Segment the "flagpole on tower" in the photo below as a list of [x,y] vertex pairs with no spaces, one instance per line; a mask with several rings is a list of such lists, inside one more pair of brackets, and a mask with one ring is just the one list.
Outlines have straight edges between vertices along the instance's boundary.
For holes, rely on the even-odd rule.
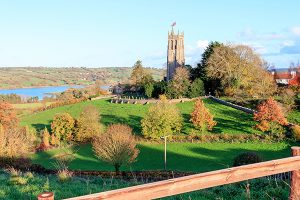
[[174,22],[171,24],[172,30],[172,34],[174,30],[173,29],[176,24],[176,22]]

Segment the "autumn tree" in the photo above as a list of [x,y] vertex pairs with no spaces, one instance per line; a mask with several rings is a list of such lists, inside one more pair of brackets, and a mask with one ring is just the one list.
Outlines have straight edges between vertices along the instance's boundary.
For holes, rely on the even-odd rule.
[[33,140],[32,139],[32,135],[29,135],[25,128],[19,127],[15,127],[15,126],[8,129],[4,129],[2,125],[0,123],[0,156],[1,158],[14,159],[22,156],[26,156],[33,150],[34,146]]
[[229,95],[230,94],[238,98],[253,97],[263,97],[272,95],[276,90],[276,86],[272,76],[268,73],[264,67],[264,62],[261,57],[257,54],[249,47],[245,45],[223,45],[218,47],[214,48],[213,54],[209,58],[207,62],[207,76],[213,79],[219,79],[222,87],[222,91],[230,91]]
[[184,67],[178,67],[177,69],[176,67],[175,73],[168,87],[168,95],[173,98],[180,98],[184,96],[187,96],[189,90],[190,82],[189,80],[190,76],[189,71]]
[[197,128],[202,132],[200,133],[205,133],[208,129],[210,132],[217,123],[213,120],[213,116],[205,106],[202,100],[198,99],[195,103],[193,112],[191,114],[191,118],[190,120],[196,128]]
[[[175,134],[180,132],[182,127],[182,122],[183,120],[181,115],[176,105],[167,102],[167,100],[161,100],[161,101],[150,107],[148,112],[144,118],[141,122],[142,129],[143,135],[147,138],[152,138],[156,139],[167,135]],[[166,97],[163,95],[161,95],[161,98]]]
[[60,113],[55,115],[51,124],[51,129],[52,133],[57,140],[62,142],[64,143],[68,143],[72,141],[73,140],[73,136],[74,128],[75,121],[71,115],[67,113]]
[[18,120],[16,114],[12,105],[6,102],[1,102],[0,105],[0,125],[1,123],[4,128],[10,128],[14,126],[17,126],[18,122]]
[[122,165],[130,164],[130,163],[134,162],[139,152],[139,151],[136,147],[136,142],[134,137],[132,133],[132,129],[129,126],[120,124],[113,124],[115,125],[110,125],[107,129],[105,133],[96,136],[92,143],[94,152],[95,152],[96,156],[105,162],[109,163],[115,167],[116,173],[119,173],[119,170]]
[[88,105],[84,107],[84,108],[76,122],[75,132],[76,132],[75,140],[79,142],[85,142],[89,141],[95,136],[99,134],[100,134],[102,128],[99,122],[100,120],[100,114],[98,108],[92,105]]
[[48,130],[45,126],[44,130],[41,131],[42,141],[43,144],[45,148],[49,147],[50,145],[50,135]]
[[283,114],[281,107],[278,104],[271,96],[270,98],[258,105],[257,110],[258,111],[254,113],[254,120],[257,121],[261,122],[262,121],[272,122],[276,122],[282,125],[287,125],[287,120]]

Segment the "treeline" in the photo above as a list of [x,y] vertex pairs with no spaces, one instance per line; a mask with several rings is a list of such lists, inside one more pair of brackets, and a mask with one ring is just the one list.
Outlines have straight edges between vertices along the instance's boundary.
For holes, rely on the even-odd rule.
[[265,61],[251,48],[245,45],[237,45],[225,44],[217,42],[211,42],[202,55],[201,62],[194,68],[188,65],[176,68],[175,74],[173,75],[172,80],[168,82],[164,81],[154,81],[151,75],[142,65],[141,61],[137,61],[134,66],[131,76],[131,82],[133,85],[135,91],[143,94],[150,98],[150,97],[157,98],[159,95],[164,94],[169,98],[174,98],[189,97],[191,98],[208,94],[219,96],[226,96],[233,97],[237,99],[252,98],[266,98],[274,94],[277,88],[272,76],[267,70]]
[[23,98],[19,95],[13,93],[11,94],[0,94],[0,102],[6,102],[14,104],[23,103],[31,103],[38,102],[38,100],[39,100],[37,96],[33,97],[25,98]]

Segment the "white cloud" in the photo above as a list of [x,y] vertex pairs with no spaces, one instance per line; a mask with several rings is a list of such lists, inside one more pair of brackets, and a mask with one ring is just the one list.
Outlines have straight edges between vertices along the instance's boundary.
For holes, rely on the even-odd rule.
[[207,40],[198,40],[197,43],[197,47],[202,48],[200,49],[204,49],[209,45],[209,41]]
[[291,32],[295,35],[298,36],[300,36],[300,27],[299,26],[295,26],[291,28]]
[[294,46],[295,45],[295,41],[289,40],[285,41],[283,41],[282,44],[282,46]]

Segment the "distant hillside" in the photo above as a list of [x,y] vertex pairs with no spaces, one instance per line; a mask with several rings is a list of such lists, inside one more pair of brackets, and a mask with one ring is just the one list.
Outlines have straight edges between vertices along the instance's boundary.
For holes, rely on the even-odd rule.
[[[7,89],[27,87],[48,86],[71,85],[88,85],[93,83],[97,80],[103,81],[103,84],[125,83],[128,82],[132,69],[131,67],[116,67],[94,68],[57,68],[35,67],[24,67],[20,68],[0,68],[0,89]],[[157,80],[162,80],[166,70],[161,69],[151,68],[146,68],[152,73],[153,77]]]

